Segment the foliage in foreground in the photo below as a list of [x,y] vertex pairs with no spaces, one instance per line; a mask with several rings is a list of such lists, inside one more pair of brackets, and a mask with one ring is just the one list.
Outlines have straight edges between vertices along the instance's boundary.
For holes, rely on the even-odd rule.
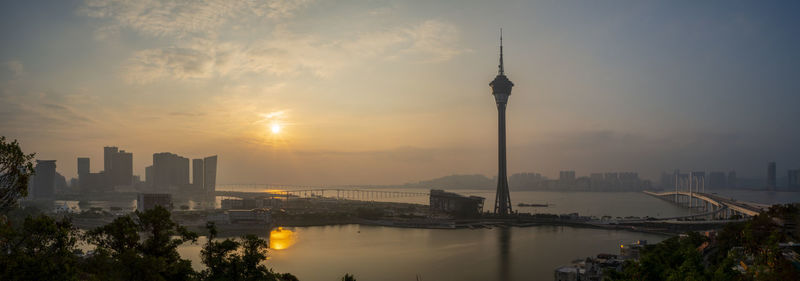
[[[638,262],[625,262],[622,272],[613,272],[608,275],[608,280],[800,280],[800,270],[782,256],[778,243],[798,241],[797,233],[788,230],[792,226],[800,222],[800,210],[797,205],[775,205],[767,211],[745,222],[728,224],[712,239],[693,232],[688,233],[683,237],[674,237],[657,244],[645,246]],[[734,270],[740,265],[744,272]]]
[[[203,262],[207,269],[197,273],[191,266],[191,261],[181,258],[177,251],[178,246],[186,242],[195,243],[198,235],[173,222],[167,209],[158,207],[154,209],[120,217],[108,224],[82,234],[75,228],[68,217],[57,219],[44,215],[33,215],[12,214],[0,224],[0,280],[253,280],[286,281],[298,280],[292,274],[275,273],[263,264],[266,259],[267,241],[255,236],[247,236],[237,240],[226,239],[220,242],[215,241],[216,231],[212,224],[209,228],[213,232],[202,251]],[[95,246],[95,250],[85,253],[78,248],[80,242]]]
[[34,174],[34,169],[32,161],[34,154],[27,154],[23,153],[17,141],[7,142],[5,136],[0,136],[0,212],[4,212],[15,206],[18,199],[27,195],[28,184],[30,177]]

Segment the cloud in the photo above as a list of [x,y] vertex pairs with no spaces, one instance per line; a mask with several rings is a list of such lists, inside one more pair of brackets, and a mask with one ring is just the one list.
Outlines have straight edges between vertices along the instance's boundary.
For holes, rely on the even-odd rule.
[[250,16],[263,17],[275,20],[291,17],[300,9],[305,8],[309,4],[310,0],[275,0],[257,1],[215,0],[193,1],[149,0],[134,1],[128,0],[86,0],[83,6],[79,8],[78,13],[93,18],[106,20],[100,31],[114,31],[120,28],[127,28],[144,35],[163,37],[164,36],[215,35],[222,26]]
[[10,74],[11,80],[16,80],[22,77],[25,73],[25,71],[23,63],[17,60],[6,61],[5,64],[6,68],[10,71]]
[[146,83],[164,77],[171,77],[177,79],[208,78],[212,76],[213,57],[213,53],[210,54],[204,50],[190,48],[186,48],[170,47],[172,48],[152,49],[137,52],[128,62],[125,67],[127,72],[126,79],[129,82],[139,82]]
[[398,27],[377,31],[347,34],[343,37],[331,38],[316,34],[300,34],[292,32],[284,27],[275,28],[270,39],[257,40],[249,43],[232,41],[226,42],[203,39],[188,40],[171,47],[149,49],[137,52],[126,64],[125,71],[126,80],[130,82],[146,83],[158,80],[169,80],[204,79],[217,77],[236,78],[249,74],[269,74],[277,76],[287,76],[307,74],[322,78],[326,78],[349,67],[359,64],[371,63],[376,60],[399,61],[418,63],[434,63],[448,60],[468,50],[457,47],[459,36],[458,29],[450,23],[429,20],[417,24]]

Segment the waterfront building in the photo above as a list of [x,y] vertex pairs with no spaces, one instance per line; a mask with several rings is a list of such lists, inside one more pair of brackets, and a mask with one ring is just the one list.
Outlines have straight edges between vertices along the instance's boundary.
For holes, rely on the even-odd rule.
[[638,173],[634,172],[620,172],[618,175],[619,184],[619,188],[623,190],[634,190],[640,188],[641,182],[638,176]]
[[112,154],[111,167],[110,173],[112,186],[127,186],[131,185],[132,181],[133,173],[133,158],[132,153],[127,152],[122,150]]
[[562,189],[563,188],[573,188],[576,182],[575,170],[570,170],[568,171],[560,171],[559,174],[559,183]]
[[767,166],[767,189],[772,190],[776,189],[777,185],[776,172],[776,163],[774,162],[769,162]]
[[231,210],[227,211],[230,223],[237,224],[269,224],[271,220],[270,214],[266,210],[252,209],[250,210]]
[[267,199],[259,198],[246,198],[242,199],[221,199],[221,209],[229,210],[232,209],[252,209],[261,208],[265,206],[264,201]]
[[210,202],[214,202],[216,185],[217,162],[218,158],[215,154],[214,156],[205,157],[203,160],[203,191],[205,192],[206,200]]
[[443,190],[432,189],[430,192],[430,209],[432,213],[440,212],[441,213],[445,213],[461,217],[471,217],[480,215],[483,211],[483,204],[485,199],[483,197],[473,196],[465,196],[450,192],[446,192]]
[[80,175],[84,175],[90,173],[90,158],[84,157],[81,157],[77,158],[77,172],[80,179]]
[[152,209],[156,206],[161,206],[169,210],[173,209],[172,195],[167,193],[139,193],[137,197],[137,211],[144,211]]
[[726,180],[726,176],[724,172],[716,171],[714,172],[710,172],[709,175],[708,184],[710,189],[722,189],[726,187],[727,185]]
[[118,151],[118,147],[105,147],[103,148],[104,152],[104,171],[108,173],[112,170],[113,165],[112,163],[113,155],[117,153]]
[[800,189],[800,169],[791,169],[787,171],[787,188],[791,190],[796,190]]
[[604,173],[604,179],[606,186],[615,189],[619,188],[619,180],[618,173],[610,172],[606,172],[608,173]]
[[507,176],[506,145],[506,129],[505,114],[507,102],[514,84],[508,79],[504,73],[502,35],[502,31],[501,29],[500,40],[500,52],[498,70],[498,74],[489,85],[492,89],[492,94],[495,99],[498,112],[498,168],[496,196],[494,212],[501,215],[507,215],[512,213],[510,194]]
[[203,159],[193,159],[192,162],[192,185],[197,189],[203,190],[203,187],[204,167],[203,163]]
[[605,273],[612,270],[619,271],[622,267],[623,260],[619,259],[617,255],[609,254],[599,254],[594,257],[587,257],[586,259],[574,261],[573,264],[556,268],[554,274],[554,280],[561,281],[599,280],[603,280],[604,274]]
[[80,157],[78,158],[77,159],[77,169],[78,177],[77,181],[78,183],[72,188],[79,189],[77,188],[83,189],[84,182],[86,178],[90,172],[90,158],[86,157]]
[[151,188],[154,186],[154,168],[151,164],[150,166],[145,167],[145,186]]
[[580,277],[582,270],[578,266],[574,265],[565,266],[559,267],[555,270],[555,274],[554,279],[556,281],[577,281],[582,280]]
[[185,186],[189,184],[189,159],[169,152],[153,153],[153,187],[160,190],[171,188],[177,188]]
[[590,188],[593,190],[598,190],[602,189],[604,180],[603,179],[603,174],[601,173],[591,173],[589,177],[590,183]]
[[624,259],[631,259],[638,260],[640,256],[640,252],[647,244],[647,240],[638,240],[634,243],[625,245],[625,244],[620,245],[620,257]]
[[30,197],[35,199],[48,198],[52,198],[55,190],[56,170],[56,160],[36,160],[35,173],[33,180],[32,189],[29,190]]
[[727,181],[727,187],[730,188],[737,188],[737,176],[735,171],[730,171],[728,172]]

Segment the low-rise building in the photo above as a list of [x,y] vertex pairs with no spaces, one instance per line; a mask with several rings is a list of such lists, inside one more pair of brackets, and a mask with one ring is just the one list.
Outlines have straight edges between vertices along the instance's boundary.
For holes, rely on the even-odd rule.
[[170,210],[173,208],[172,198],[172,194],[162,193],[139,193],[137,199],[137,211],[144,211],[149,210],[154,208],[158,205]]
[[620,256],[624,259],[639,259],[641,249],[648,244],[646,240],[638,240],[634,243],[625,245],[625,244],[620,245]]
[[253,209],[251,210],[230,210],[227,212],[230,222],[236,224],[267,224],[271,222],[270,214],[266,210]]
[[483,211],[483,205],[485,198],[476,196],[465,196],[450,192],[446,192],[443,190],[432,189],[430,192],[430,208],[431,212],[441,212],[463,217],[468,217],[480,215]]

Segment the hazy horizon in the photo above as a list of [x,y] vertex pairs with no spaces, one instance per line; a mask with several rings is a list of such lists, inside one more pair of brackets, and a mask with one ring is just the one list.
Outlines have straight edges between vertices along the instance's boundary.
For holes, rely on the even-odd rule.
[[488,84],[497,73],[498,29],[504,29],[506,73],[515,86],[507,108],[509,173],[536,172],[556,179],[560,170],[575,170],[578,175],[610,171],[637,171],[643,178],[656,179],[663,170],[737,171],[740,177],[764,177],[768,162],[777,161],[779,178],[800,166],[800,109],[800,34],[799,3],[761,3],[742,1],[676,2],[454,1],[437,2],[343,1],[284,0],[280,1],[147,1],[89,0],[85,1],[9,1],[2,3],[0,35],[0,135],[19,140],[25,153],[37,152],[37,159],[57,160],[58,171],[68,178],[76,176],[76,157],[91,157],[92,173],[102,170],[103,146],[115,146],[133,153],[134,174],[144,177],[144,167],[152,164],[152,153],[171,152],[193,159],[218,154],[218,183],[365,184],[400,184],[455,174],[481,174],[491,177],[497,173],[497,112]]

